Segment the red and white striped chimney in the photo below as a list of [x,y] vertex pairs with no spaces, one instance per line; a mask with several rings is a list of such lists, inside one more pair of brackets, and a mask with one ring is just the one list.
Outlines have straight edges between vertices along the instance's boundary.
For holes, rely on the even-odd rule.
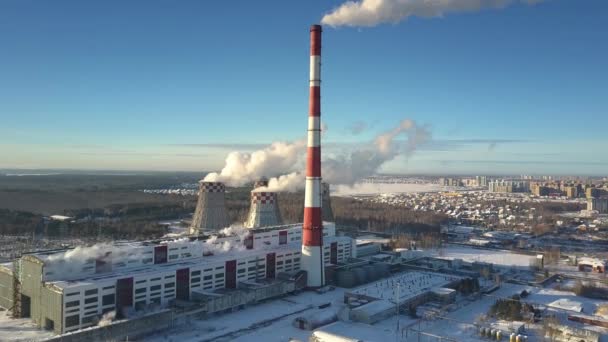
[[323,252],[323,231],[321,209],[321,137],[320,114],[320,94],[321,42],[322,29],[320,25],[312,25],[310,29],[310,83],[308,129],[307,160],[305,194],[305,202],[303,226],[302,269],[307,271],[307,287],[322,287],[325,283]]

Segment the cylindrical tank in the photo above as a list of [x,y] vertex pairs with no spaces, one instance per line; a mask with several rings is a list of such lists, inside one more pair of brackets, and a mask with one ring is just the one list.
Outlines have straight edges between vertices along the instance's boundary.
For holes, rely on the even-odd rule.
[[352,270],[354,274],[354,277],[356,285],[358,285],[363,284],[367,282],[367,278],[366,271],[362,268],[356,268]]
[[512,342],[516,342],[516,337],[515,333],[511,333],[510,336],[509,341]]
[[499,341],[502,339],[502,332],[499,330],[497,330],[496,335],[496,340]]
[[387,277],[389,274],[389,265],[384,263],[379,263],[381,264],[376,264],[375,266],[379,274],[379,278]]
[[516,342],[522,342],[522,335],[518,334],[516,337]]
[[486,331],[486,337],[491,338],[492,338],[493,330],[494,329],[488,328]]
[[370,282],[376,279],[375,277],[374,266],[370,265],[368,265],[363,267],[364,273],[365,271],[366,282]]
[[523,335],[523,341],[526,342],[528,341],[528,336],[527,335]]
[[483,327],[479,327],[479,335],[483,337],[485,334],[485,328]]
[[338,286],[347,288],[351,288],[357,285],[356,281],[355,276],[352,270],[340,270],[339,272],[338,270],[336,277]]

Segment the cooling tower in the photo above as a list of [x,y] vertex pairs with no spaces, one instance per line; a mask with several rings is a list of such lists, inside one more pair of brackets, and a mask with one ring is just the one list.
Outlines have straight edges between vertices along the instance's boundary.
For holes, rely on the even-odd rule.
[[333,212],[331,205],[330,191],[330,187],[329,183],[322,182],[322,219],[323,221],[332,222],[334,221],[334,217]]
[[200,185],[197,204],[190,229],[190,235],[199,235],[205,230],[218,230],[229,226],[228,217],[225,202],[225,185],[220,182],[211,182],[199,181]]
[[248,228],[257,228],[270,226],[274,226],[282,224],[282,221],[278,205],[277,193],[273,192],[259,191],[255,190],[251,192],[251,204],[248,218],[244,225]]
[[261,187],[267,187],[268,185],[268,179],[263,177],[258,180],[254,182],[253,188],[254,190]]
[[321,71],[321,37],[322,29],[320,25],[312,25],[310,29],[310,62],[309,103],[307,149],[305,197],[305,204],[304,211],[301,268],[307,272],[307,286],[313,288],[323,287],[325,283],[325,277],[323,255],[323,230],[321,208],[321,131],[320,123],[321,107],[320,99]]

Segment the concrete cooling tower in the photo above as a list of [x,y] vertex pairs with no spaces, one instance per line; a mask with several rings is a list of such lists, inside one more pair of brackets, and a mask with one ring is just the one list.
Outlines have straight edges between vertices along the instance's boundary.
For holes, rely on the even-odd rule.
[[322,217],[323,221],[332,222],[334,221],[334,217],[333,212],[331,205],[330,191],[330,187],[329,183],[322,182]]
[[262,178],[254,182],[253,188],[254,190],[261,187],[267,187],[268,185],[268,179],[266,178]]
[[245,223],[245,227],[250,228],[256,228],[270,226],[274,226],[282,224],[282,221],[278,205],[277,193],[273,192],[259,191],[253,190],[251,193],[251,203],[250,210],[247,221]]
[[229,226],[227,210],[225,204],[225,185],[220,182],[211,182],[199,181],[200,186],[197,205],[194,214],[192,224],[190,228],[190,235],[198,235],[202,233],[206,230],[218,230]]

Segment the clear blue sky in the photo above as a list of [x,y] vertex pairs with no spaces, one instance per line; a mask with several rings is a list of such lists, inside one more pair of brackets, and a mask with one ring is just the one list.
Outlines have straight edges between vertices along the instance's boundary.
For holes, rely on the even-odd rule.
[[[95,1],[65,1],[1,0],[0,11],[0,168],[67,168],[161,170],[208,170],[220,168],[228,150],[248,149],[277,140],[293,140],[305,135],[308,95],[308,27],[342,2],[338,1]],[[516,4],[503,9],[450,15],[433,19],[410,18],[404,22],[368,28],[324,28],[322,116],[329,128],[325,141],[338,143],[363,142],[407,117],[429,126],[435,139],[408,159],[400,158],[386,165],[382,171],[412,173],[499,173],[604,174],[608,166],[608,0],[550,0],[531,6]],[[356,136],[348,130],[356,122],[365,122],[368,128]]]

